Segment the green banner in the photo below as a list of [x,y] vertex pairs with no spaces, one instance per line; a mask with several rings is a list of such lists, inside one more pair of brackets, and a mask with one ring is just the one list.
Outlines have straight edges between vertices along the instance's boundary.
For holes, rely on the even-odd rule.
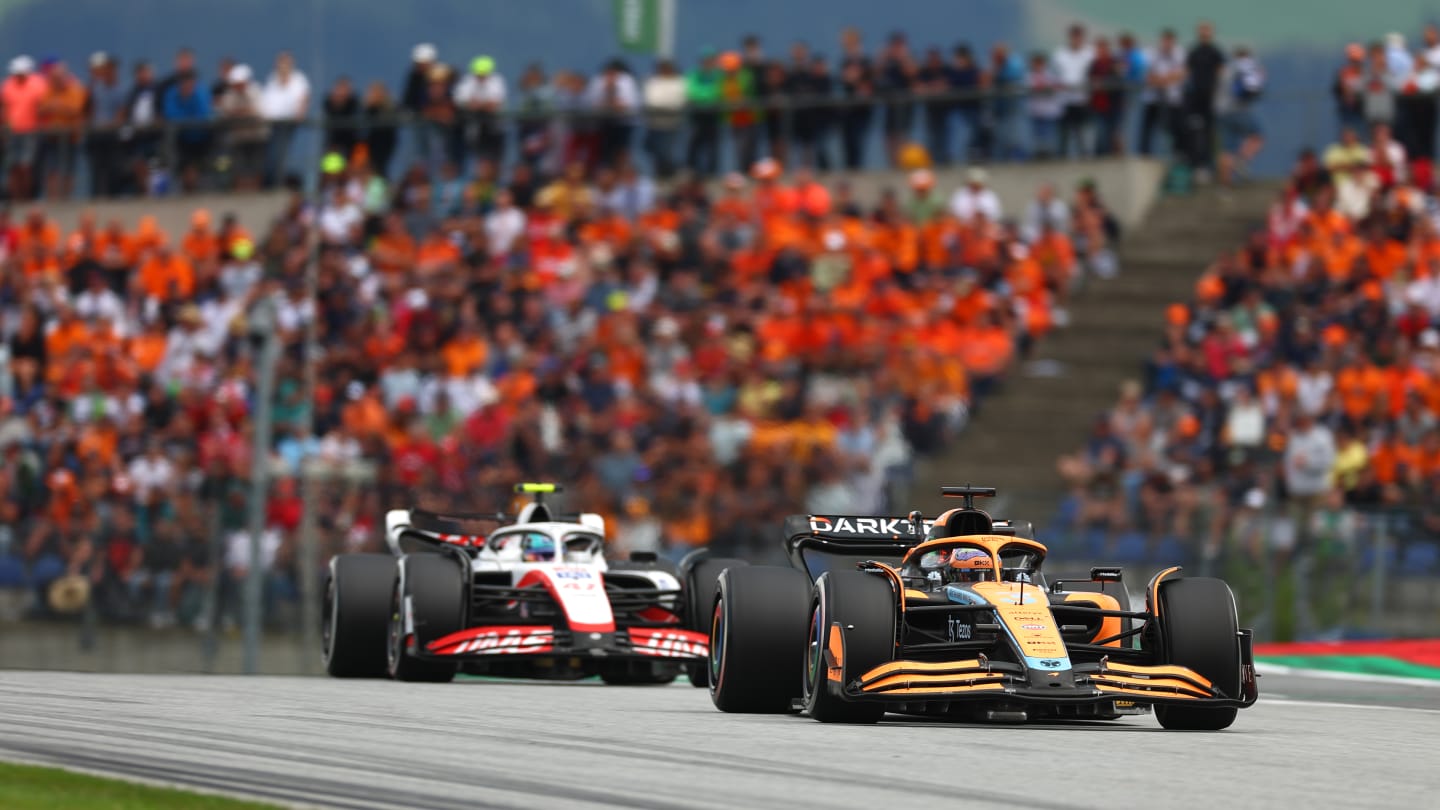
[[671,49],[673,26],[673,0],[614,0],[617,36],[621,48],[627,52],[666,56]]

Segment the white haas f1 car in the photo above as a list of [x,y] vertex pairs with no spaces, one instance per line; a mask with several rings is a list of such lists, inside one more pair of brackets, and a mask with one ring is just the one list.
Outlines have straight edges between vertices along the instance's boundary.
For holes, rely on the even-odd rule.
[[[515,490],[535,497],[517,514],[438,514],[422,510],[390,510],[385,517],[389,554],[344,554],[331,560],[323,607],[322,656],[327,672],[334,677],[389,677],[404,681],[445,682],[460,673],[573,680],[596,675],[611,684],[669,683],[685,668],[695,686],[708,686],[708,632],[697,631],[697,604],[711,604],[720,571],[738,562],[693,555],[677,567],[650,554],[635,553],[629,561],[607,561],[604,555],[605,521],[598,514],[554,515],[543,496],[560,490],[554,484],[521,484]],[[466,528],[479,522],[497,527],[479,535]]]

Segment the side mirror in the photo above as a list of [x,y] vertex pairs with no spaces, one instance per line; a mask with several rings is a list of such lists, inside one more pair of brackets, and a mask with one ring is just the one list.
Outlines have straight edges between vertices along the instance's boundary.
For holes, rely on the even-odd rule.
[[1113,582],[1118,583],[1122,581],[1123,568],[1116,566],[1099,566],[1091,568],[1090,577],[1092,582]]

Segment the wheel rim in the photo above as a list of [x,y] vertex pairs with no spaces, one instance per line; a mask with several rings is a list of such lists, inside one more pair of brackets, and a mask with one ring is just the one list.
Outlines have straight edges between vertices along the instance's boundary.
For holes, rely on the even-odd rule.
[[822,663],[823,650],[821,612],[820,605],[818,601],[813,608],[810,631],[809,649],[806,659],[805,677],[802,688],[808,704],[811,698],[819,689],[821,685]]
[[392,676],[397,672],[401,655],[402,639],[403,631],[401,617],[399,589],[398,585],[392,594],[391,613],[388,631],[387,656],[387,668]]
[[724,618],[724,607],[722,599],[717,598],[714,610],[712,614],[712,622],[709,655],[710,687],[712,692],[718,688],[723,670],[724,653],[726,646],[725,634],[729,631]]
[[337,590],[333,578],[327,578],[325,592],[322,604],[322,657],[327,663],[333,655],[334,633],[334,622],[337,612],[335,602]]

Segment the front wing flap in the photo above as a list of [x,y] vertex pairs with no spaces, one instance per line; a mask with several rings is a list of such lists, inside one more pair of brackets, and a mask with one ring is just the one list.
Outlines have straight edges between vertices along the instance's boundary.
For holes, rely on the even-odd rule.
[[542,625],[488,625],[466,629],[429,642],[422,648],[412,644],[409,654],[422,658],[470,659],[506,655],[560,655],[575,657],[694,660],[708,658],[708,634],[678,628],[622,627],[607,633],[574,632],[569,629]]
[[1249,630],[1240,631],[1241,660],[1241,695],[1227,695],[1201,674],[1181,666],[1125,664],[1102,659],[1098,662],[1078,664],[1064,671],[1044,671],[1029,669],[1017,663],[989,660],[984,656],[947,662],[893,661],[877,666],[844,684],[840,695],[851,700],[883,700],[890,701],[996,699],[1019,702],[1070,704],[1119,700],[1145,704],[1178,703],[1247,708],[1255,703],[1258,698]]

